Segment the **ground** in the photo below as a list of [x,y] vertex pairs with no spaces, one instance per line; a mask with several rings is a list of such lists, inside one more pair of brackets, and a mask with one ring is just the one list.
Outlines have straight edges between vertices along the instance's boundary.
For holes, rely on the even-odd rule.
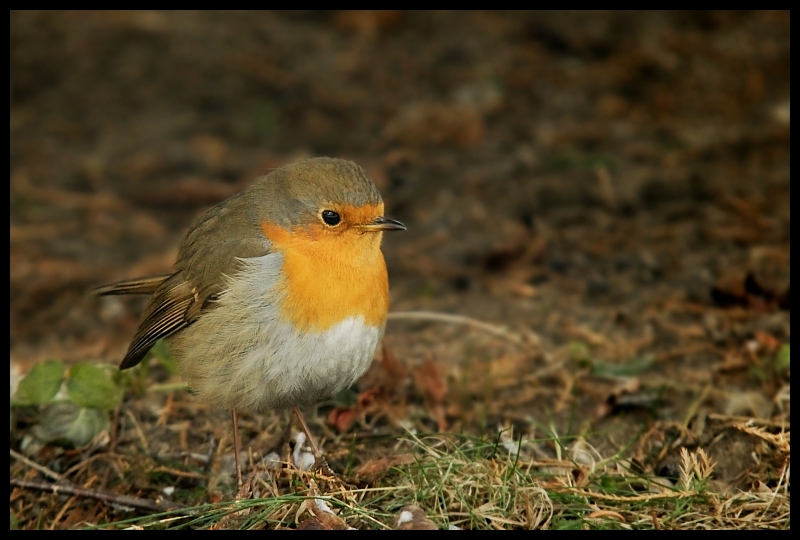
[[[319,503],[325,499],[348,527],[395,528],[400,515],[417,516],[404,527],[549,528],[789,528],[790,22],[789,12],[384,12],[10,12],[10,347],[12,384],[48,359],[66,364],[74,388],[84,364],[113,366],[120,361],[139,320],[141,299],[95,298],[87,291],[108,281],[165,272],[174,260],[177,244],[196,215],[273,168],[311,154],[346,157],[362,165],[381,189],[388,214],[409,227],[384,239],[394,313],[376,363],[355,388],[306,412],[333,468],[353,481],[349,487],[259,459],[273,451],[288,462],[293,431],[285,415],[242,416],[243,442],[257,466],[248,497],[234,503],[228,413],[207,409],[182,388],[163,349],[144,371],[114,376],[125,397],[117,404],[82,403],[101,426],[86,444],[59,445],[46,437],[49,403],[27,404],[11,397],[11,527],[332,527]],[[80,489],[52,495],[52,482]],[[177,509],[173,519],[152,517],[158,510]]]

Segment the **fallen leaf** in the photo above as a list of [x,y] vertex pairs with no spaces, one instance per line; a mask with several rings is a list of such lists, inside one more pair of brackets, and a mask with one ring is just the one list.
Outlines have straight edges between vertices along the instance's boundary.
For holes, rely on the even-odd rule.
[[336,407],[328,414],[327,422],[340,433],[348,430],[356,420],[366,414],[383,414],[395,419],[403,414],[405,402],[405,383],[407,379],[407,367],[397,359],[384,344],[380,360],[375,362],[361,379],[360,384],[368,388],[359,394],[355,405],[348,407]]
[[49,403],[53,400],[61,387],[64,379],[65,365],[61,362],[51,360],[37,364],[33,367],[26,377],[20,381],[15,396],[15,401],[24,405],[36,405]]
[[314,481],[310,480],[309,490],[308,494],[311,498],[305,500],[300,506],[294,519],[299,522],[299,517],[306,512],[312,516],[301,523],[298,523],[298,530],[353,530],[340,517],[335,514],[326,501],[321,498],[321,494],[319,489]]
[[382,458],[371,460],[365,463],[354,472],[355,477],[369,482],[373,481],[393,467],[410,464],[414,462],[413,454],[407,453]]
[[336,428],[339,432],[343,432],[350,428],[357,419],[365,414],[368,409],[376,407],[382,399],[382,393],[380,389],[376,388],[371,388],[360,393],[357,399],[356,404],[351,407],[335,407],[328,415],[327,420],[328,424]]
[[357,405],[352,407],[337,407],[330,411],[327,417],[327,423],[336,429],[340,433],[347,431],[359,416],[360,412]]

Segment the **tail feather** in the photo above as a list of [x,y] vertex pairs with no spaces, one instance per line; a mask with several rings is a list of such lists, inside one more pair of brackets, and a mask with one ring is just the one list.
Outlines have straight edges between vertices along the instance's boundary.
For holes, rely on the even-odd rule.
[[125,295],[148,294],[154,294],[156,290],[170,275],[162,275],[145,278],[136,278],[122,281],[98,287],[93,289],[93,293],[98,296],[109,295]]

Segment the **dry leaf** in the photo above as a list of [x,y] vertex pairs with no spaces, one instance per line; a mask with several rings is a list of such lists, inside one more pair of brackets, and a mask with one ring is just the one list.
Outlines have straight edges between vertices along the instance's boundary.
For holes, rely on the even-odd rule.
[[312,516],[298,525],[298,530],[353,530],[341,518],[337,516],[329,506],[326,501],[320,498],[321,494],[319,488],[313,480],[310,480],[308,495],[313,498],[306,499],[300,506],[295,516],[296,522],[303,513],[308,513]]
[[384,401],[381,390],[377,388],[371,388],[359,394],[356,404],[351,407],[335,407],[328,415],[327,420],[328,424],[336,428],[339,432],[343,432],[350,428],[357,419],[362,416],[368,409],[377,407],[379,401]]
[[356,406],[352,407],[337,407],[330,411],[327,418],[327,423],[336,429],[340,433],[344,432],[351,427],[360,414]]
[[373,481],[388,471],[392,467],[414,463],[414,456],[408,452],[404,454],[394,455],[383,458],[371,460],[365,463],[354,472],[355,476],[369,482]]

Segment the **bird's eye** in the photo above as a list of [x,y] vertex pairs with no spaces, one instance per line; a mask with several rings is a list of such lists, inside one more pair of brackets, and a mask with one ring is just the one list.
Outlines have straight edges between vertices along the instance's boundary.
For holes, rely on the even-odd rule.
[[323,220],[327,225],[331,226],[335,226],[339,224],[341,220],[341,216],[337,212],[329,210],[323,210],[321,214]]

